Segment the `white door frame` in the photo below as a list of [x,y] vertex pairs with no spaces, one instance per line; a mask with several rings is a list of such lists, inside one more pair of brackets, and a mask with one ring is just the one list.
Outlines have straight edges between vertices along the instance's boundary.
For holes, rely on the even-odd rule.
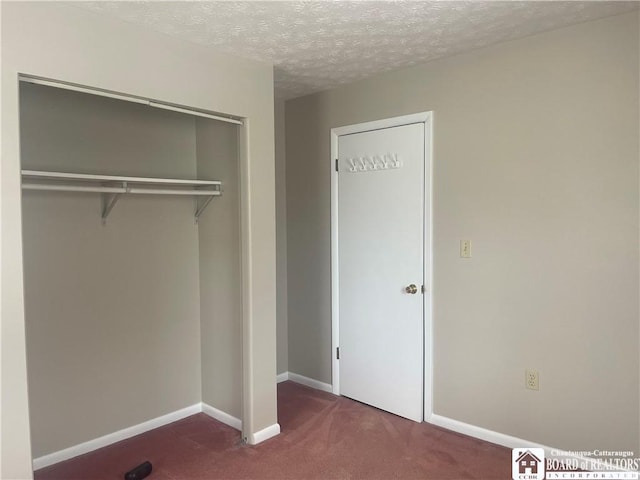
[[338,271],[339,264],[338,247],[338,173],[335,167],[338,156],[338,138],[344,135],[418,123],[423,123],[425,144],[424,148],[425,174],[424,197],[424,272],[425,292],[423,296],[424,318],[424,349],[423,420],[430,422],[433,414],[432,385],[432,357],[433,353],[432,336],[432,293],[433,289],[432,220],[432,124],[433,112],[424,112],[335,128],[331,129],[331,157],[330,161],[331,173],[331,279],[332,373],[332,393],[340,395],[339,372],[339,361],[336,356],[339,345],[339,287]]

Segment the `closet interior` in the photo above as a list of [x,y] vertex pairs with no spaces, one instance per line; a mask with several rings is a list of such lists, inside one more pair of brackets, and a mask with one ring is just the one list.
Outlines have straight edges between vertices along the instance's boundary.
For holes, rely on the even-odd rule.
[[185,113],[171,106],[132,101],[20,81],[20,116],[25,310],[29,399],[33,457],[41,457],[203,402],[238,419],[242,417],[242,319],[238,144],[241,124]]

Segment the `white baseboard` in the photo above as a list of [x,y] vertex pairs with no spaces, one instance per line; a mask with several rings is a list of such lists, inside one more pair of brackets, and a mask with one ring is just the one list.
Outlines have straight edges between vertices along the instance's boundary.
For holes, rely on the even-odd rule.
[[[38,470],[43,468],[107,446],[190,416],[201,412],[237,430],[242,430],[242,420],[202,402],[121,430],[62,450],[33,459],[33,469]],[[280,433],[280,425],[276,423],[249,436],[249,444],[255,445],[275,436]]]
[[202,405],[202,412],[211,417],[237,430],[242,430],[242,421],[238,418],[232,416],[203,402]]
[[327,392],[332,393],[332,385],[291,372],[287,372],[288,376],[288,380],[316,389]]
[[289,380],[289,372],[285,372],[278,374],[276,378],[278,384],[279,383]]
[[249,435],[248,443],[252,445],[258,444],[280,434],[280,424],[276,423],[257,432]]
[[151,430],[182,419],[202,411],[202,405],[199,403],[121,430],[100,437],[65,449],[33,459],[33,469],[37,470],[75,457],[112,444]]
[[[432,424],[450,430],[489,442],[513,449],[514,448],[540,448],[544,450],[546,458],[554,458],[559,452],[563,452],[562,448],[551,447],[534,442],[504,434],[435,414],[432,414],[427,422]],[[610,470],[611,466],[605,464],[598,459],[573,455],[566,455],[561,458],[571,458],[576,459],[581,463],[585,463],[593,465],[596,470]]]
[[510,448],[522,448],[526,447],[539,448],[545,448],[545,454],[547,449],[552,450],[551,448],[529,441],[497,432],[442,416],[434,414],[427,421],[432,424],[437,426],[496,444]]

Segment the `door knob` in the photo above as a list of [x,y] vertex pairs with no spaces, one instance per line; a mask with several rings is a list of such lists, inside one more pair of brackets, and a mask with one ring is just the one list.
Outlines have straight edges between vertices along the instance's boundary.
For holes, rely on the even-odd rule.
[[415,284],[411,284],[405,288],[406,293],[411,294],[416,294],[418,290],[416,285]]

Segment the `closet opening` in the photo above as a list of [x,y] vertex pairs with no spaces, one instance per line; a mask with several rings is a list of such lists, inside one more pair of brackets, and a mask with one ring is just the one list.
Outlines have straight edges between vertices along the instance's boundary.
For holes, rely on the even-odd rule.
[[203,404],[229,416],[239,429],[242,417],[243,353],[240,158],[243,120],[152,100],[39,79],[20,77],[20,142],[23,183],[22,212],[26,345],[32,449],[35,469],[87,452],[88,445],[104,446],[143,424],[156,426],[203,410]]

